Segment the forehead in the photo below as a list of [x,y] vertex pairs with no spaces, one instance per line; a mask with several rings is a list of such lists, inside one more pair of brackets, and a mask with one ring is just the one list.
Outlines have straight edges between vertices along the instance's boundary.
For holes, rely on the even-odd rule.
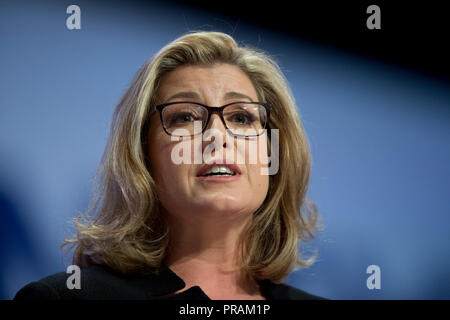
[[247,75],[236,66],[228,64],[215,64],[211,66],[182,66],[170,72],[163,77],[159,85],[157,95],[159,100],[163,100],[177,91],[191,91],[199,93],[200,96],[211,95],[223,95],[227,92],[233,91],[242,93],[250,96],[255,99],[257,99],[256,91],[252,82]]

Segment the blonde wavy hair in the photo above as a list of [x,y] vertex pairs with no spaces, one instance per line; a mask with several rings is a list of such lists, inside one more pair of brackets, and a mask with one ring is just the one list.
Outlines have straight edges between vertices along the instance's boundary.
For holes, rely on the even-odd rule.
[[236,66],[246,74],[252,82],[261,100],[272,105],[269,127],[279,129],[279,172],[269,177],[269,189],[265,201],[255,213],[245,232],[240,249],[242,268],[247,277],[256,280],[268,279],[276,283],[282,282],[295,268],[309,266],[315,257],[301,258],[299,244],[310,240],[318,230],[318,208],[305,196],[310,177],[311,159],[307,138],[288,84],[276,62],[262,51],[245,46],[239,46],[232,37],[224,33],[199,31],[185,34],[164,47],[140,68],[130,86],[117,105],[113,115],[108,142],[94,178],[94,192],[86,212],[73,220],[78,233],[73,237],[65,240],[62,247],[70,244],[74,248],[73,263],[83,266],[93,263],[103,264],[123,273],[134,272],[156,272],[166,256],[169,243],[169,225],[160,213],[155,184],[149,169],[149,156],[145,149],[150,116],[155,112],[155,101],[158,85],[164,75],[183,65],[196,65],[209,66],[219,62]]

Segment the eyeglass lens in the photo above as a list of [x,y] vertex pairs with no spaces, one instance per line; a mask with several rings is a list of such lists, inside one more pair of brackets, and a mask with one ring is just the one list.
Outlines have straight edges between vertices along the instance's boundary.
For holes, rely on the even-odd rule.
[[[267,119],[267,113],[264,106],[257,104],[236,103],[228,106],[223,109],[223,120],[225,121],[226,127],[230,130],[232,134],[249,136],[261,134],[266,125]],[[208,117],[208,109],[200,105],[189,103],[177,103],[166,106],[163,110],[162,115],[163,125],[169,133],[181,136],[198,134],[200,132],[194,132],[199,128],[194,125],[196,121],[201,121],[201,131],[206,128]]]

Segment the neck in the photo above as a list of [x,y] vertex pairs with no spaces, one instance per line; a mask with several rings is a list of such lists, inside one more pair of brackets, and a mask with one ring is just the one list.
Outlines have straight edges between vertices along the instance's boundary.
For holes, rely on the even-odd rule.
[[215,219],[209,219],[204,217],[197,219],[191,216],[189,220],[169,219],[170,231],[170,241],[169,250],[165,260],[167,266],[185,281],[187,288],[198,285],[210,296],[223,294],[228,296],[253,295],[260,293],[256,283],[247,277],[239,266],[240,260],[239,250],[246,221],[228,221],[224,219],[219,222]]

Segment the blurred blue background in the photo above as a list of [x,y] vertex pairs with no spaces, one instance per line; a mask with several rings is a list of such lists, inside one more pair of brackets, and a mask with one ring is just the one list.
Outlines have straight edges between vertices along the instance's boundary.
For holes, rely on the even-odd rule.
[[[144,5],[140,2],[97,2],[80,0],[73,3],[67,1],[0,1],[0,250],[0,299],[11,299],[23,285],[62,270],[70,263],[70,255],[64,262],[60,246],[64,238],[74,234],[71,219],[87,209],[93,176],[105,146],[114,107],[141,65],[167,43],[190,30],[216,30],[232,34],[239,43],[258,47],[268,52],[279,62],[291,86],[311,144],[313,164],[309,196],[319,208],[325,230],[306,246],[308,252],[318,249],[318,259],[312,267],[293,272],[284,282],[314,294],[333,299],[450,299],[450,198],[449,189],[450,167],[450,87],[448,83],[388,64],[316,45],[267,29],[263,29],[239,20],[223,19],[193,8],[159,3]],[[66,8],[72,3],[81,7],[81,30],[68,30]],[[368,290],[366,268],[373,264],[381,267],[381,290]]]

